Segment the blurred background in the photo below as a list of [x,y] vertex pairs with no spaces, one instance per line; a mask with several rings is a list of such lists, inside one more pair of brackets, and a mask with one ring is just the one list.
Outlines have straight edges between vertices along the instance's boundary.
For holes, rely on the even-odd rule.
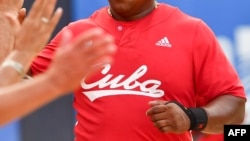
[[[203,19],[211,28],[215,33],[229,59],[235,67],[239,74],[243,83],[244,83],[248,97],[250,97],[250,7],[250,0],[219,0],[198,0],[158,0],[158,2],[165,2],[178,7],[190,15]],[[0,128],[0,141],[73,141],[74,139],[73,130],[74,122],[74,111],[72,107],[72,95],[68,95],[57,100],[43,107],[25,118],[15,121],[5,126]],[[69,22],[88,17],[94,10],[103,6],[107,5],[107,0],[59,0],[57,5],[64,8],[64,14],[52,37],[64,26],[68,24]],[[215,141],[222,141],[220,135],[214,137],[213,139],[207,136],[197,133],[195,133],[195,141],[206,141],[210,140]],[[244,124],[250,124],[250,105],[248,101],[247,112]],[[29,10],[30,7],[34,0],[25,0],[24,6]]]

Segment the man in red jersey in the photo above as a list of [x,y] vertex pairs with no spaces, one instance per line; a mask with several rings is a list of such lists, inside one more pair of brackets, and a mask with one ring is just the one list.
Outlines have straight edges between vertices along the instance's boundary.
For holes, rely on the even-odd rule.
[[[71,23],[59,32],[55,38],[50,42],[33,63],[31,70],[34,75],[41,73],[48,67],[59,44],[64,30],[71,30],[75,37],[86,30],[95,27],[100,27],[115,37],[118,48],[113,65],[108,64],[95,74],[83,79],[80,83],[81,87],[74,92],[74,106],[77,112],[75,130],[76,141],[192,141],[192,136],[191,131],[196,130],[206,133],[212,134],[223,133],[223,124],[238,124],[242,122],[244,118],[246,97],[244,89],[240,80],[235,70],[223,52],[214,34],[208,26],[201,20],[190,16],[184,13],[180,9],[164,3],[158,3],[154,0],[109,0],[109,6],[101,8],[93,13],[88,19],[84,19]],[[95,44],[95,40],[90,40],[89,44]]]

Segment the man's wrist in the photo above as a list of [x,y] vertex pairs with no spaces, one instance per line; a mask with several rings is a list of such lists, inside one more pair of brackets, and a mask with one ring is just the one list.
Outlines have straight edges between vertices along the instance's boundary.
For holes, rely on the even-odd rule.
[[198,130],[198,131],[202,130],[206,127],[208,119],[206,111],[202,108],[187,108],[188,115],[190,119],[191,123],[190,121],[191,124],[189,130]]

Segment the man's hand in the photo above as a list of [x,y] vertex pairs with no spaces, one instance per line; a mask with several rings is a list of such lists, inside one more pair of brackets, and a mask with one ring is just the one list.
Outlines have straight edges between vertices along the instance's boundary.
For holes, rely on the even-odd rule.
[[0,51],[0,63],[2,62],[9,53],[13,50],[14,44],[14,35],[13,28],[10,24],[6,17],[6,13],[8,13],[12,15],[19,20],[19,21],[21,24],[24,19],[26,14],[26,10],[23,8],[21,8],[23,4],[24,0],[0,0],[0,25],[1,29],[0,38],[0,42],[1,46]]
[[[23,22],[21,26],[20,22],[20,18],[19,21],[11,14],[7,14],[7,17],[15,33],[15,44],[14,49],[20,51],[25,52],[29,55],[35,55],[45,46],[48,41],[62,14],[62,9],[60,8],[54,11],[55,6],[57,1],[55,0],[36,0],[32,6],[29,13]],[[25,13],[24,11],[24,15],[25,17]],[[39,35],[39,39],[37,38]]]
[[147,114],[150,118],[154,125],[162,132],[163,132],[182,133],[188,130],[190,126],[190,121],[188,117],[184,111],[183,111],[177,104],[173,103],[164,104],[168,101],[162,102],[164,101],[152,101],[148,103],[151,107],[147,112]]

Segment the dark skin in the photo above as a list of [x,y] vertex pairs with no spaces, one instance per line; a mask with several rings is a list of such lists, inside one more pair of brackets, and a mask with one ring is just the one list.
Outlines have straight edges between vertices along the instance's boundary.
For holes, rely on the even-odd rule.
[[112,14],[112,15],[116,20],[123,21],[131,21],[139,19],[146,16],[147,15],[155,8],[155,0],[108,0],[110,5],[110,10]]
[[[225,124],[240,124],[244,120],[245,112],[245,104],[246,100],[241,98],[225,94],[225,95],[216,98],[207,105],[203,107],[206,111],[208,116],[208,122],[206,128],[201,131],[207,133],[223,133],[223,129]],[[163,132],[182,133],[188,130],[190,126],[190,121],[188,117],[180,107],[173,103],[165,105],[166,101],[150,101],[149,104],[152,107],[146,112],[149,117],[153,123],[159,130]],[[155,0],[108,0],[110,5],[110,10],[112,14],[113,18],[119,21],[131,21],[139,19],[144,17],[152,12],[155,6]]]

